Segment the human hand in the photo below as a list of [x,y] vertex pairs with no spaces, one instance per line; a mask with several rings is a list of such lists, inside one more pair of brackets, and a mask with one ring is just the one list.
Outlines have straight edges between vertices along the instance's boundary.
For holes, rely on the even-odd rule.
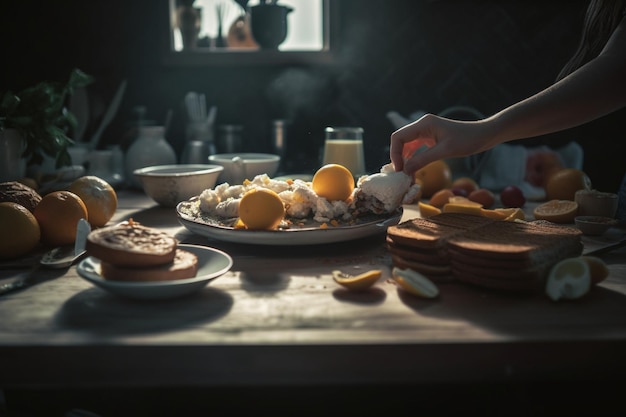
[[[457,121],[430,114],[426,114],[415,122],[411,123],[392,133],[390,149],[390,157],[396,171],[402,170],[408,175],[413,175],[414,172],[430,163],[441,159],[465,156],[481,152],[494,145],[489,144],[490,137],[486,124],[482,121]],[[415,152],[425,145],[427,149],[420,152]]]

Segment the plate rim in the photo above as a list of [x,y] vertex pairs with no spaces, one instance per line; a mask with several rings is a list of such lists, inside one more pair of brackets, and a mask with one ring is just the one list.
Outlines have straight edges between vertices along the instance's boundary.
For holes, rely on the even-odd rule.
[[234,262],[233,258],[227,253],[222,250],[202,245],[188,244],[178,244],[177,248],[184,249],[191,249],[195,251],[208,252],[221,256],[227,260],[227,265],[219,270],[212,272],[212,273],[185,279],[160,281],[122,281],[106,280],[98,273],[89,272],[86,268],[87,264],[99,265],[101,261],[97,258],[89,256],[79,262],[77,266],[77,273],[84,279],[96,285],[101,286],[106,289],[114,288],[115,289],[142,289],[170,288],[196,284],[213,280],[225,274],[232,269]]

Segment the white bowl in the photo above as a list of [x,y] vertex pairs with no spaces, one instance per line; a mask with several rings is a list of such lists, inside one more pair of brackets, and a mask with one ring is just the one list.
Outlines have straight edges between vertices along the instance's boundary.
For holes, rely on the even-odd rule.
[[618,205],[618,195],[614,193],[602,192],[595,190],[578,190],[575,194],[575,202],[579,205],[578,214],[582,216],[597,216],[614,218],[616,214]]
[[272,178],[277,172],[280,162],[280,155],[257,153],[225,153],[223,154],[216,154],[209,156],[209,162],[223,166],[224,170],[220,175],[218,179],[218,183],[226,182],[232,185],[236,184],[240,184],[246,179],[252,180],[256,175],[266,174]]
[[174,207],[180,202],[188,199],[199,194],[206,189],[212,188],[215,186],[218,176],[224,169],[221,165],[205,164],[181,164],[177,165],[165,165],[153,166],[137,169],[133,173],[141,182],[145,193],[162,206],[170,207]]

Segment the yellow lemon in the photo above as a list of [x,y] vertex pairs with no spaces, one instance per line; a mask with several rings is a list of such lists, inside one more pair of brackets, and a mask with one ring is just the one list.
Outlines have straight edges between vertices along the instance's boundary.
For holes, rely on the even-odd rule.
[[418,206],[420,213],[421,217],[426,218],[436,215],[441,213],[441,209],[430,204],[425,203],[420,201],[418,204]]
[[415,176],[415,181],[420,183],[422,186],[422,194],[424,198],[429,198],[436,192],[445,188],[451,188],[452,180],[452,174],[449,165],[443,160],[437,160],[416,171]]
[[268,230],[276,228],[285,216],[285,209],[284,204],[276,192],[268,189],[259,188],[247,191],[243,196],[239,204],[239,218],[248,229],[257,230]]
[[590,180],[586,173],[580,170],[571,168],[565,168],[557,171],[548,177],[545,187],[546,195],[546,200],[575,200],[575,193],[579,190],[589,190],[592,188]]
[[327,164],[319,169],[315,174],[312,180],[312,187],[314,192],[319,196],[325,198],[329,201],[337,201],[335,200],[345,201],[351,196],[355,186],[354,176],[348,169],[341,165],[337,164]]
[[0,205],[0,259],[14,258],[26,254],[35,248],[39,242],[40,238],[40,227],[35,217],[26,207],[14,202],[2,202]]

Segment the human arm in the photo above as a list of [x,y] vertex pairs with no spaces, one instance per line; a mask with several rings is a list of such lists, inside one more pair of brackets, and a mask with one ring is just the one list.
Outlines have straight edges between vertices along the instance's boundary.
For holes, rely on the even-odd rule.
[[[505,142],[542,135],[574,127],[601,117],[626,105],[626,17],[621,22],[613,33],[603,50],[596,58],[553,85],[530,97],[508,107],[488,118],[476,121],[456,121],[429,114],[391,134],[390,156],[396,170],[402,170],[409,174],[435,160],[453,157],[458,157],[479,153]],[[403,145],[412,142],[407,148],[414,149],[424,144],[428,146],[427,150],[419,153],[405,161],[407,150]]]

